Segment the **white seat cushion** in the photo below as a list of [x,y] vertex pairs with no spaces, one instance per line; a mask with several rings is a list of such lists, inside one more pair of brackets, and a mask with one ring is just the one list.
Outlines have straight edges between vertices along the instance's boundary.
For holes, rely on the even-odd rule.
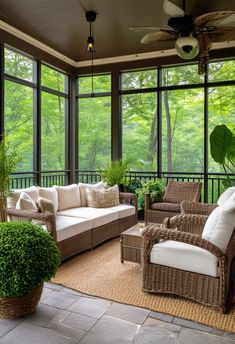
[[224,252],[225,252],[228,244],[233,232],[235,225],[235,194],[230,196],[224,204],[214,209],[212,213],[209,216],[205,224],[202,235],[203,238],[211,242],[220,248]]
[[79,188],[77,184],[70,184],[72,185],[62,186],[55,186],[53,187],[57,190],[58,196],[58,203],[59,201],[58,209],[59,211],[72,208],[79,207],[81,206],[80,196],[80,192]]
[[78,186],[80,190],[81,205],[82,207],[86,207],[87,205],[87,200],[86,189],[101,189],[105,188],[106,184],[101,181],[101,182],[94,184],[79,183]]
[[104,208],[94,208],[84,207],[81,207],[77,208],[73,208],[61,211],[57,213],[59,215],[75,217],[84,218],[92,220],[92,228],[98,227],[116,220],[118,219],[118,212],[112,212],[111,210]]
[[216,277],[218,276],[218,258],[208,251],[198,247],[188,244],[174,241],[170,240],[166,240],[158,243],[154,245],[151,251],[150,256],[150,262],[156,264],[167,266],[179,269]]
[[58,242],[74,236],[92,228],[92,221],[88,219],[77,218],[73,217],[63,216],[56,216],[56,220],[57,240]]
[[228,200],[233,193],[235,194],[235,185],[234,187],[230,187],[225,190],[220,196],[217,202],[217,205],[221,206],[222,205]]
[[108,209],[110,210],[118,213],[118,218],[123,218],[128,216],[135,215],[135,207],[131,205],[125,204],[119,204],[119,205],[111,207]]
[[26,194],[30,196],[30,198],[34,200],[34,201],[38,201],[37,200],[39,196],[39,192],[36,186],[32,186],[27,188],[22,189],[18,189],[12,190],[10,195],[11,196],[7,197],[7,206],[10,208],[16,208],[16,204],[20,196],[21,192],[25,192]]
[[53,187],[38,187],[39,193],[40,196],[49,200],[52,202],[55,210],[56,212],[58,209],[58,195],[57,190]]

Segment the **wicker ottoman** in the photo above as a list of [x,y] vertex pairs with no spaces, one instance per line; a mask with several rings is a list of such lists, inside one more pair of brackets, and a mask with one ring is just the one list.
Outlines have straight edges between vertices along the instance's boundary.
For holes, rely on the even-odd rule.
[[122,233],[121,234],[121,240],[120,238],[121,246],[121,262],[128,261],[130,262],[141,263],[141,257],[143,246],[143,239],[140,233],[138,223]]

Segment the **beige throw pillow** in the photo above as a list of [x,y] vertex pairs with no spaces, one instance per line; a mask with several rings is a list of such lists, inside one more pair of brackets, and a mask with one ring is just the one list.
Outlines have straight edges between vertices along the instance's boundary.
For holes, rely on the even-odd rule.
[[113,186],[107,189],[100,189],[102,190],[96,189],[86,189],[88,207],[101,208],[107,207],[111,207],[119,204],[119,191],[118,185]]
[[21,192],[20,196],[16,204],[16,209],[26,210],[31,211],[36,211],[37,213],[38,209],[36,203],[27,193],[23,192]]
[[91,184],[81,183],[78,184],[80,190],[81,204],[82,207],[87,207],[87,198],[86,189],[101,189],[105,188],[106,184],[101,181],[95,184]]
[[36,203],[37,203],[38,207],[41,212],[48,212],[53,213],[55,212],[55,208],[53,202],[51,200],[41,197],[39,197]]

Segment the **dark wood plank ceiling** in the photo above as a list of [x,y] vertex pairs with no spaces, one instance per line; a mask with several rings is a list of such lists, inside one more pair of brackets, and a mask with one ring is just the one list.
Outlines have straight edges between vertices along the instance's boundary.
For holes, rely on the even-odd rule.
[[[93,10],[97,12],[97,17],[94,27],[94,35],[96,43],[96,49],[95,58],[102,58],[147,52],[173,48],[175,43],[158,42],[152,45],[144,45],[139,42],[143,34],[130,31],[129,26],[141,25],[156,26],[163,26],[167,24],[168,17],[163,13],[163,0],[54,0],[0,0],[0,18],[6,22],[55,49],[61,53],[77,61],[81,61],[89,59],[86,49],[86,42],[89,31],[89,24],[86,20],[85,15],[85,10]],[[186,12],[195,16],[207,12],[219,10],[235,10],[235,0],[186,0]],[[171,0],[176,4],[182,6],[182,0]]]

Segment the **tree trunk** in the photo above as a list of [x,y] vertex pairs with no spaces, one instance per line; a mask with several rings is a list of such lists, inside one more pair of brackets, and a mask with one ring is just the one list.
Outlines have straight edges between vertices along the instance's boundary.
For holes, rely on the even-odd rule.
[[172,172],[172,151],[171,146],[172,140],[171,133],[172,135],[171,125],[171,121],[169,105],[168,98],[168,93],[166,90],[163,94],[164,103],[166,118],[166,123],[167,127],[166,131],[167,139],[167,172]]
[[6,204],[6,197],[4,196],[0,196],[0,222],[7,222]]
[[156,109],[153,116],[151,127],[150,137],[149,140],[149,149],[147,159],[148,162],[152,164],[155,156],[156,156],[157,136],[157,109]]

